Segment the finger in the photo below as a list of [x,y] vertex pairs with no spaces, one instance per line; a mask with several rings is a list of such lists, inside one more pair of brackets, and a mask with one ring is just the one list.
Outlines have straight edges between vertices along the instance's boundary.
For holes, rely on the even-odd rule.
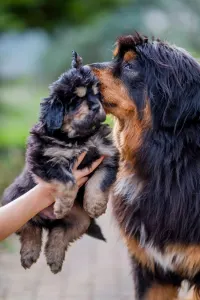
[[90,174],[91,173],[100,165],[104,158],[104,156],[101,157],[94,162],[90,167],[87,167],[81,170],[77,170],[76,173],[77,178],[84,177]]
[[76,170],[81,163],[85,157],[87,152],[84,152],[80,154],[77,160],[74,165],[73,170]]
[[77,183],[77,184],[79,188],[85,184],[87,182],[88,178],[89,177],[82,177],[84,178],[80,178]]

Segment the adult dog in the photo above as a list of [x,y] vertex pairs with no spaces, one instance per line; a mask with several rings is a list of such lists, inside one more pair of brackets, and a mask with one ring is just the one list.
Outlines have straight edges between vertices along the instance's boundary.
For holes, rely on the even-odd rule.
[[194,290],[194,299],[200,299],[200,163],[200,64],[188,53],[182,49],[159,40],[149,41],[147,37],[142,36],[136,33],[135,35],[123,36],[118,39],[112,62],[99,64],[92,64],[91,67],[101,83],[101,91],[104,98],[104,106],[107,112],[115,116],[114,132],[116,144],[120,152],[120,165],[113,193],[113,203],[114,213],[119,224],[121,233],[125,240],[131,257],[137,300],[166,300],[179,299],[181,285],[187,282],[189,288],[193,286]]

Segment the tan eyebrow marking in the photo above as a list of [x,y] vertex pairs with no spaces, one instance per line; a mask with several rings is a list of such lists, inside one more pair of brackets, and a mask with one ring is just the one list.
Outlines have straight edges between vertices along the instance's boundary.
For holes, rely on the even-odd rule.
[[124,56],[124,61],[126,61],[127,62],[136,58],[136,53],[130,50],[131,51],[127,51]]
[[116,57],[119,53],[119,46],[116,46],[116,47],[113,52],[113,56]]

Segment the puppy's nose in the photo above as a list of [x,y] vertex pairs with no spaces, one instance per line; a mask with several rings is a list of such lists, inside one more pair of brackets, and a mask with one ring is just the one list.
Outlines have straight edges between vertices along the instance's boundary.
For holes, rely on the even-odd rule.
[[88,93],[88,103],[89,107],[92,111],[96,112],[100,109],[100,105],[99,100],[96,96],[91,93]]

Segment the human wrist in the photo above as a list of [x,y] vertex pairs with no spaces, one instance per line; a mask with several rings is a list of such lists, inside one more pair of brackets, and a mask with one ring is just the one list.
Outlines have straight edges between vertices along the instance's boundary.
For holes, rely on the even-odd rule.
[[36,187],[38,193],[37,197],[40,202],[44,207],[42,208],[45,208],[49,206],[53,203],[55,202],[54,192],[54,188],[49,184],[43,184],[39,183]]

